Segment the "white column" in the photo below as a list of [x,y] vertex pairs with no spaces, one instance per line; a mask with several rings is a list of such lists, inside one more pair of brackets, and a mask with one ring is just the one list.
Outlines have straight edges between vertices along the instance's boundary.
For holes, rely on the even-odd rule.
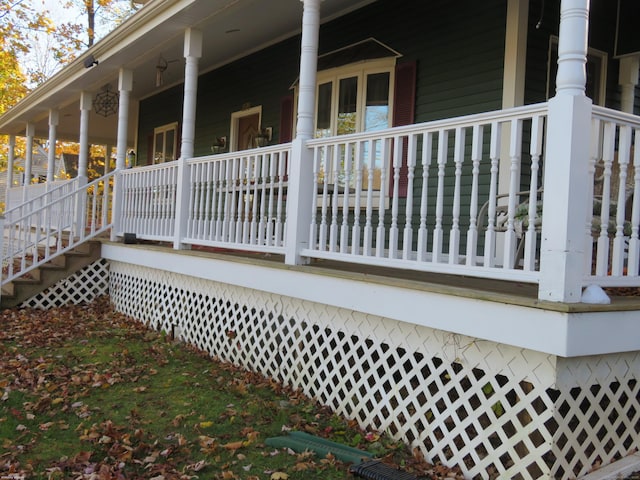
[[26,128],[26,140],[25,155],[24,176],[22,182],[22,186],[30,185],[31,181],[32,172],[33,152],[33,144],[35,132],[35,126],[31,123],[27,123]]
[[539,295],[539,299],[558,302],[576,303],[580,301],[585,264],[584,259],[585,249],[589,248],[584,235],[585,222],[592,207],[587,204],[589,141],[591,126],[592,102],[585,94],[589,0],[562,0],[558,52],[558,74],[556,80],[556,96],[549,101],[548,134],[544,184],[544,202]]
[[289,186],[287,196],[287,229],[285,241],[285,261],[288,265],[308,263],[308,259],[301,256],[300,251],[309,246],[309,236],[311,217],[311,203],[317,189],[313,188],[312,153],[306,146],[306,141],[313,138],[319,34],[320,24],[320,8],[321,0],[302,0],[303,6],[299,91],[296,136],[292,144],[290,163]]
[[8,156],[7,167],[7,180],[5,200],[5,210],[11,207],[10,202],[10,191],[13,186],[14,174],[15,148],[16,138],[13,134],[9,136]]
[[631,55],[620,59],[619,72],[619,84],[621,87],[621,110],[628,113],[633,113],[635,100],[635,90],[639,81],[640,59],[640,55]]
[[88,92],[82,92],[80,100],[80,121],[79,144],[79,155],[77,176],[81,186],[85,184],[88,176],[87,172],[89,153],[89,141],[88,137],[89,133],[89,114],[92,108],[92,95]]
[[[116,145],[116,160],[115,171],[123,170],[126,166],[126,161],[128,137],[129,104],[133,81],[132,71],[120,68],[119,75],[119,94],[118,121]],[[118,232],[120,234],[120,224],[122,200],[122,188],[120,178],[116,176],[114,184],[112,207],[112,227],[110,237],[112,241],[116,241]],[[110,150],[108,148],[106,161],[108,164],[110,155]],[[107,172],[107,164],[105,164],[105,175]],[[136,233],[134,232],[125,232],[128,233]]]
[[55,179],[55,158],[56,142],[57,138],[56,131],[59,119],[59,114],[57,110],[51,109],[49,112],[49,141],[48,139],[49,147],[48,153],[47,174],[47,183],[52,183]]
[[197,97],[198,67],[199,60],[202,55],[202,32],[190,28],[185,31],[184,48],[185,72],[182,129],[181,148],[178,169],[177,185],[176,218],[174,245],[175,249],[188,248],[181,243],[181,238],[186,228],[188,218],[189,188],[189,173],[187,160],[193,158],[194,152],[196,109]]
[[133,80],[132,71],[124,69],[120,69],[119,74],[119,96],[118,119],[116,150],[116,170],[124,169],[126,165],[126,161],[128,141],[128,128],[129,112],[130,94],[132,90]]

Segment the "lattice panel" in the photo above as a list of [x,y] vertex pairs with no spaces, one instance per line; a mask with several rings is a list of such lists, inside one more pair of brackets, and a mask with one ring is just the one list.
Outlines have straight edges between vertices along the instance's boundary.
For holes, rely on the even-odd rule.
[[[159,329],[178,331],[181,338],[219,358],[286,382],[366,427],[387,432],[422,449],[429,460],[462,467],[467,479],[512,479],[573,478],[599,459],[605,463],[638,444],[638,421],[637,417],[638,389],[634,379],[614,391],[609,382],[606,389],[582,388],[577,395],[574,386],[556,385],[557,359],[540,353],[477,340],[387,319],[261,292],[145,268],[111,262],[111,296],[116,308]],[[585,438],[593,433],[601,436],[591,448]],[[578,361],[562,369],[579,368]],[[598,379],[605,372],[597,367]],[[564,372],[559,379],[570,379]],[[611,366],[621,361],[610,359]],[[619,366],[610,371],[621,373]]]
[[109,263],[105,260],[99,259],[72,275],[60,281],[38,294],[23,302],[18,306],[21,308],[32,308],[46,310],[52,308],[71,304],[75,305],[92,301],[98,297],[107,294],[109,290]]

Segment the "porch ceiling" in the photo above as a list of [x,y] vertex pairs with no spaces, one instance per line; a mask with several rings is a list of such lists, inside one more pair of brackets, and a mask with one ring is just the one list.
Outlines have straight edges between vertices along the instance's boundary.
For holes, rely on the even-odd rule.
[[[24,135],[26,122],[34,123],[37,137],[48,138],[48,115],[50,109],[58,109],[60,117],[57,134],[60,140],[77,141],[79,136],[79,100],[82,90],[97,94],[107,83],[117,91],[119,68],[130,69],[133,73],[134,84],[131,96],[131,115],[135,116],[135,102],[181,82],[184,77],[183,41],[185,29],[192,27],[203,32],[203,54],[199,64],[200,73],[211,70],[298,33],[301,29],[302,3],[298,0],[173,0],[152,0],[137,13],[20,102],[0,119],[0,133]],[[92,110],[89,123],[90,142],[115,144],[117,128],[117,114],[104,118]],[[337,17],[376,0],[323,0],[321,7],[322,22]],[[168,63],[162,88],[155,87],[156,67],[160,54]],[[135,140],[135,122],[130,122],[128,135],[129,145]],[[85,69],[84,60],[92,54],[99,64]]]

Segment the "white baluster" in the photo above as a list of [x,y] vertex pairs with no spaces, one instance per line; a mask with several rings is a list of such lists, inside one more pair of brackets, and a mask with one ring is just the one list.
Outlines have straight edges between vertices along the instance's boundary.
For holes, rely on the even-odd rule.
[[597,244],[596,275],[607,275],[608,271],[609,257],[609,243],[608,228],[610,216],[611,185],[612,165],[614,157],[616,128],[613,123],[607,122],[604,127],[603,148],[603,160],[604,164],[603,183],[600,222],[600,233]]
[[418,232],[417,253],[417,260],[421,262],[426,260],[428,237],[427,219],[428,203],[428,191],[429,171],[432,159],[433,137],[433,133],[424,133],[422,145],[422,181],[420,211],[420,223]]
[[274,244],[275,226],[274,222],[276,221],[274,206],[276,192],[275,191],[276,187],[277,167],[279,158],[272,158],[269,167],[269,183],[267,217],[267,240],[266,245],[270,246]]
[[515,263],[516,245],[516,240],[515,223],[514,219],[518,198],[517,193],[520,189],[520,170],[522,139],[522,121],[515,119],[511,121],[511,129],[509,154],[510,156],[510,181],[508,203],[507,222],[505,236],[503,267],[509,269],[514,268]]
[[[373,187],[375,176],[375,151],[377,142],[373,140],[369,140],[367,149],[368,153],[367,166],[368,170],[367,185],[367,193],[365,211],[365,224],[363,234],[363,255],[367,256],[371,256],[372,252],[373,234],[373,222],[372,218],[373,214]],[[385,195],[382,190],[379,195]],[[380,189],[384,188],[382,185]]]
[[362,142],[357,142],[355,152],[355,163],[356,179],[354,197],[354,224],[352,229],[351,252],[354,255],[360,255],[361,224],[360,226],[361,204],[363,173],[364,164],[363,157],[364,154],[362,146]]
[[351,168],[352,142],[347,142],[344,147],[344,188],[342,214],[342,222],[340,232],[339,249],[340,253],[347,253],[348,249],[349,226],[348,222],[349,202],[350,193],[349,192],[351,180]]
[[278,178],[277,193],[276,216],[276,228],[275,233],[277,246],[283,246],[284,226],[285,219],[282,217],[285,215],[283,202],[284,194],[284,183],[286,163],[284,156],[279,156],[278,161]]
[[332,178],[333,188],[331,206],[332,210],[331,215],[331,220],[329,234],[329,251],[334,253],[337,249],[338,233],[338,217],[339,183],[341,151],[344,154],[342,143],[335,146],[335,158],[333,159]]
[[635,276],[639,274],[640,256],[640,242],[639,238],[640,220],[640,149],[640,145],[635,145],[640,137],[640,129],[636,129],[634,133],[634,156],[633,160],[634,176],[634,183],[633,198],[631,220],[631,234],[629,242],[628,261],[628,270],[627,274],[630,276]]
[[594,193],[596,164],[601,156],[602,146],[602,125],[600,119],[592,118],[590,150],[587,172],[588,172],[587,205],[591,205],[587,210],[585,222],[585,243],[586,249],[584,257],[585,258],[584,271],[587,274],[591,274],[593,261],[593,229],[594,211],[593,207],[594,203]]
[[462,127],[458,127],[455,131],[454,158],[455,169],[454,182],[454,194],[452,216],[452,226],[450,231],[449,248],[449,264],[457,264],[459,261],[459,254],[460,232],[459,226],[460,208],[461,185],[462,165],[464,160],[465,142],[465,131]]
[[631,144],[631,135],[632,131],[630,126],[620,126],[618,157],[619,170],[618,181],[618,193],[616,213],[616,231],[613,243],[612,266],[612,275],[621,277],[624,273],[625,251],[625,235],[624,231],[626,200],[627,172],[628,168]]
[[501,133],[502,128],[501,124],[497,122],[493,122],[491,126],[490,161],[491,159],[490,178],[490,187],[488,203],[488,209],[487,228],[485,234],[484,257],[484,267],[493,267],[495,263],[496,234],[495,229],[497,198],[497,190],[499,166],[500,159]]
[[472,145],[471,149],[472,171],[472,186],[469,217],[469,228],[467,234],[466,257],[466,266],[474,266],[476,263],[476,258],[478,235],[477,225],[478,205],[478,183],[480,171],[480,163],[482,158],[483,140],[483,135],[484,129],[482,125],[474,125],[472,133]]
[[392,175],[393,183],[393,194],[391,202],[391,221],[389,231],[389,237],[388,254],[389,258],[397,258],[398,242],[399,231],[398,226],[398,214],[399,192],[400,171],[402,162],[403,150],[403,138],[397,135],[393,140],[393,148],[394,146]]
[[[378,215],[378,224],[376,232],[376,257],[383,257],[385,248],[385,224],[384,220],[385,214],[385,196],[382,191],[379,196]],[[381,164],[381,170],[380,183],[382,189],[387,185],[387,167],[390,163],[391,140],[388,138],[382,139],[381,148],[382,155]]]
[[260,200],[259,198],[260,208],[257,237],[257,241],[258,245],[266,245],[265,237],[267,217],[266,219],[267,195],[268,169],[269,164],[273,162],[273,158],[277,156],[277,152],[272,154],[269,154],[262,157],[260,176],[261,176],[260,183]]
[[328,190],[330,171],[333,152],[333,145],[328,145],[322,148],[321,153],[324,158],[323,167],[323,182],[322,193],[321,216],[319,235],[319,250],[322,251],[326,250],[327,246],[328,226],[327,222],[328,214]]
[[448,153],[448,132],[445,130],[440,130],[438,140],[438,153],[437,162],[438,164],[436,202],[436,221],[433,234],[433,243],[432,262],[436,263],[440,263],[443,249],[443,228],[444,190],[445,171]]
[[[314,193],[312,196],[311,207],[311,215],[309,241],[311,249],[318,249],[318,240],[317,236],[318,232],[317,217],[318,206],[317,205],[318,195]],[[319,183],[320,157],[320,149],[317,147],[313,147],[313,188],[317,190]]]
[[220,185],[219,184],[219,170],[220,162],[213,161],[210,162],[211,168],[211,196],[210,217],[209,228],[207,236],[207,240],[216,240],[216,230],[218,217],[217,217],[219,194]]
[[540,157],[542,153],[542,146],[544,119],[538,115],[532,118],[530,146],[531,164],[531,173],[530,188],[528,211],[528,226],[525,237],[524,250],[524,257],[523,270],[535,270],[535,262],[537,243],[537,233],[536,226],[538,222],[538,214],[537,210],[538,200],[537,198]]
[[405,214],[405,223],[403,235],[403,259],[408,260],[412,259],[413,248],[413,228],[412,224],[413,218],[413,201],[414,181],[416,161],[416,157],[418,134],[411,134],[408,139],[407,164],[407,182]]

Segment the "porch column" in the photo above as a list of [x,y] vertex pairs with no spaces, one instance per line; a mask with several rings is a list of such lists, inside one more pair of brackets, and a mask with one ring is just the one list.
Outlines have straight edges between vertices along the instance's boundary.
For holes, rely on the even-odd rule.
[[589,10],[589,0],[561,0],[560,28],[558,50],[558,71],[556,79],[556,96],[549,101],[548,123],[547,130],[548,135],[544,185],[544,200],[539,293],[539,300],[573,303],[580,302],[584,269],[585,249],[591,247],[586,243],[585,226],[591,206],[586,204],[587,195],[588,165],[592,108],[592,102],[585,94],[587,45]]
[[[128,138],[129,102],[133,82],[132,71],[121,68],[119,72],[119,94],[118,121],[116,145],[116,161],[115,170],[116,172],[125,168]],[[111,241],[116,241],[117,235],[120,231],[120,225],[122,201],[122,187],[120,179],[117,175],[114,181],[112,205],[112,226],[110,237]],[[105,165],[105,174],[106,176],[110,154],[110,149],[108,149]]]
[[47,183],[52,183],[55,179],[55,159],[56,141],[57,137],[56,135],[56,131],[59,119],[59,114],[57,110],[51,109],[49,112],[49,137],[48,141],[49,145],[48,153],[47,174]]
[[313,134],[316,88],[317,63],[320,21],[320,5],[322,0],[301,0],[303,4],[302,28],[299,85],[296,136],[292,143],[290,166],[289,183],[286,208],[287,212],[287,230],[285,240],[285,262],[292,265],[308,263],[309,259],[301,256],[300,251],[309,246],[309,237],[312,200],[317,191],[313,187],[312,152],[306,147],[306,142],[313,138]]
[[81,186],[87,182],[87,170],[89,154],[89,141],[88,137],[89,123],[89,113],[92,108],[92,95],[88,92],[82,92],[80,102],[80,116],[79,149],[78,169],[77,176]]
[[184,47],[185,71],[182,130],[181,147],[178,167],[176,209],[176,219],[174,243],[174,249],[182,249],[187,247],[181,243],[181,236],[185,232],[188,218],[189,188],[189,175],[187,161],[193,157],[194,153],[195,128],[197,96],[198,66],[199,60],[202,55],[202,32],[190,28],[185,31]]
[[7,169],[7,180],[5,200],[5,211],[11,207],[10,202],[10,191],[13,186],[14,173],[15,149],[16,138],[13,134],[9,136],[8,154]]
[[619,84],[621,87],[621,110],[628,113],[634,113],[635,91],[639,81],[640,59],[640,55],[631,55],[620,59],[619,72]]
[[35,126],[31,123],[27,123],[26,128],[26,138],[25,157],[24,174],[22,182],[22,186],[28,186],[31,182],[32,171],[33,151],[33,145],[35,130]]

